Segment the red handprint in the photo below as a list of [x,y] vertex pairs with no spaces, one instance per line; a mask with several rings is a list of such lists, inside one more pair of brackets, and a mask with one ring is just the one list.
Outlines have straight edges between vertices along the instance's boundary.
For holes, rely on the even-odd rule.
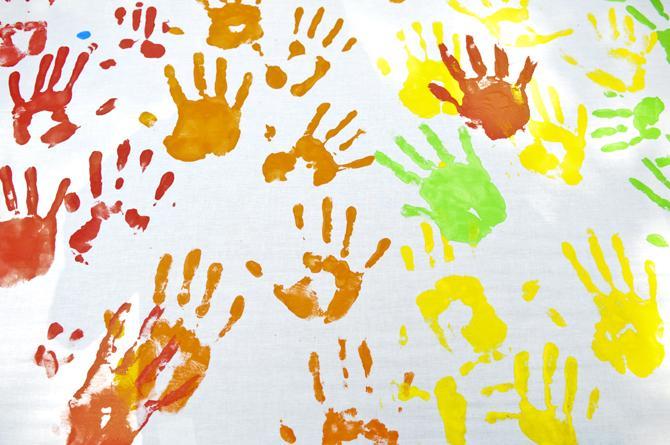
[[[161,58],[165,53],[165,46],[152,42],[149,39],[152,35],[155,29],[155,22],[157,14],[157,9],[151,5],[144,12],[144,39],[140,46],[140,52],[147,58]],[[135,9],[132,12],[132,27],[135,32],[140,29],[143,7],[143,3],[138,2]],[[120,7],[115,10],[115,16],[118,25],[124,24],[126,13],[126,8]],[[123,49],[128,49],[133,47],[137,41],[129,38],[124,38],[119,43],[119,47]]]
[[[42,52],[45,47],[47,36],[47,23],[43,21],[32,21],[28,22],[19,22],[12,24],[6,24],[0,28],[0,66],[9,67],[14,66],[19,62],[27,55],[36,55]],[[13,39],[17,31],[24,32],[30,35],[27,45],[27,49],[25,51],[17,46]]]
[[[26,203],[28,216],[15,218],[0,222],[0,287],[9,287],[21,281],[26,281],[45,274],[50,268],[54,258],[55,244],[57,229],[56,214],[61,205],[70,181],[67,177],[61,181],[50,209],[44,218],[37,215],[37,211],[39,199],[37,187],[37,175],[35,167],[30,167],[25,172],[27,191]],[[7,210],[18,215],[16,195],[12,178],[12,171],[9,166],[0,167],[0,180],[2,184]]]
[[72,89],[83,69],[89,59],[89,54],[85,52],[80,53],[75,63],[72,74],[64,89],[56,92],[54,88],[60,79],[65,62],[69,52],[69,47],[60,47],[57,53],[48,86],[43,89],[47,73],[54,58],[52,54],[48,54],[42,57],[31,98],[27,102],[21,95],[19,85],[21,74],[17,71],[12,72],[9,77],[9,91],[14,103],[13,114],[15,139],[18,144],[25,145],[31,138],[29,129],[33,116],[41,112],[50,112],[52,120],[58,123],[41,136],[41,140],[51,147],[68,139],[74,134],[79,127],[71,122],[66,112],[66,108],[72,98]]

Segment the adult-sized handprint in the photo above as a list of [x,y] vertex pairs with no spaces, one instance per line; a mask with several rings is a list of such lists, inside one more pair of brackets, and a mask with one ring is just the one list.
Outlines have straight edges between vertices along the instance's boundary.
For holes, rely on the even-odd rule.
[[[559,176],[567,185],[575,185],[582,181],[581,168],[585,159],[586,133],[588,117],[586,107],[582,104],[577,105],[577,123],[574,131],[566,127],[563,111],[558,93],[552,86],[547,88],[555,117],[555,122],[551,118],[547,110],[539,88],[536,83],[531,83],[531,95],[534,107],[540,116],[539,120],[531,117],[528,128],[535,141],[523,149],[519,156],[521,164],[528,170],[550,177]],[[565,153],[561,160],[547,149],[545,143],[560,143]]]
[[495,76],[486,76],[487,68],[483,62],[481,55],[472,37],[468,35],[466,39],[466,47],[471,65],[477,76],[473,78],[467,78],[458,61],[449,51],[443,42],[439,47],[443,62],[464,93],[460,104],[445,87],[434,83],[429,83],[429,89],[438,99],[453,104],[460,115],[471,120],[466,124],[473,128],[482,127],[489,138],[493,140],[512,136],[528,122],[530,113],[525,88],[530,81],[537,64],[526,58],[525,64],[516,82],[511,84],[505,80],[509,75],[509,64],[506,52],[496,45],[494,49],[495,53]]
[[[70,121],[66,109],[72,98],[72,89],[89,59],[89,53],[83,52],[79,54],[74,65],[71,77],[63,89],[59,91],[55,90],[56,85],[60,80],[63,68],[69,52],[69,47],[59,47],[55,60],[52,54],[42,56],[32,96],[26,101],[21,94],[19,85],[21,74],[17,71],[12,72],[9,77],[9,91],[14,104],[12,112],[13,116],[14,138],[18,144],[25,145],[31,138],[29,128],[34,116],[41,112],[49,112],[53,121],[58,123],[41,136],[41,141],[51,147],[68,139],[74,134],[79,127]],[[46,77],[53,60],[54,62],[53,69],[47,87],[44,88]]]
[[[519,405],[519,412],[515,413],[505,412],[489,412],[486,418],[487,422],[494,423],[503,420],[517,420],[519,427],[526,437],[535,443],[541,445],[577,445],[577,437],[574,427],[572,413],[577,390],[578,364],[576,359],[570,355],[565,361],[564,370],[565,381],[564,398],[562,409],[564,419],[558,418],[557,407],[553,401],[551,386],[556,371],[559,354],[559,348],[553,343],[547,343],[544,348],[543,359],[543,375],[545,406],[543,409],[536,407],[531,401],[528,394],[530,373],[529,364],[529,353],[525,351],[516,354],[514,362],[514,382],[513,386],[520,398]],[[489,395],[494,391],[495,387],[484,389],[483,394]]]
[[[327,74],[332,64],[320,54],[315,57],[313,73],[305,79],[299,82],[293,83],[290,88],[291,95],[301,97],[308,93],[314,86],[318,82]],[[266,82],[271,88],[278,89],[282,88],[288,81],[288,77],[285,71],[282,67],[275,65],[268,65],[266,72]],[[344,24],[344,20],[339,17],[332,27],[320,42],[324,51],[332,44],[339,34]],[[313,41],[326,9],[320,7],[313,16],[306,34],[308,40]],[[288,45],[289,54],[287,60],[291,60],[295,58],[307,55],[308,51],[303,43],[300,39],[297,38]],[[304,13],[303,7],[297,7],[294,13],[294,23],[293,34],[297,37]],[[357,40],[354,37],[350,37],[340,50],[342,53],[347,52],[353,47]]]
[[[278,152],[270,154],[264,162],[262,169],[266,182],[278,181],[286,181],[286,175],[295,169],[296,161],[300,158],[306,163],[306,167],[314,170],[313,179],[313,185],[318,186],[328,183],[334,179],[338,172],[343,170],[361,168],[371,165],[374,161],[374,156],[368,156],[343,164],[339,164],[334,160],[335,153],[331,153],[326,147],[326,144],[348,126],[357,115],[357,111],[351,111],[333,128],[328,130],[322,140],[314,135],[322,119],[330,108],[330,103],[322,103],[317,108],[314,116],[308,125],[304,133],[296,142],[293,148],[286,152]],[[346,151],[364,131],[359,128],[354,135],[339,145],[339,151]]]
[[223,7],[211,7],[211,3],[218,0],[196,0],[202,3],[209,16],[211,23],[207,40],[207,44],[223,49],[233,49],[245,44],[253,43],[260,39],[263,35],[263,30],[261,26],[261,12],[259,6],[261,0],[255,0],[256,5],[245,4],[238,0],[219,0],[223,3]]
[[[45,48],[47,37],[47,23],[43,21],[30,21],[26,22],[19,22],[12,24],[6,24],[0,27],[0,66],[5,67],[9,67],[14,66],[28,55],[36,55],[42,52]],[[21,49],[14,41],[14,36],[18,32],[29,34],[26,50]]]
[[[0,287],[8,287],[16,284],[21,281],[26,281],[47,273],[53,263],[57,230],[57,224],[56,215],[62,203],[70,182],[68,178],[61,180],[50,208],[46,216],[42,217],[37,214],[39,201],[37,182],[37,173],[35,167],[31,167],[25,170],[27,215],[22,217],[16,216],[10,220],[0,222]],[[3,166],[0,170],[0,180],[3,190],[5,203],[9,212],[18,215],[18,206],[12,176],[12,169],[8,166]]]
[[599,272],[610,289],[609,294],[595,285],[589,273],[580,262],[572,245],[566,241],[562,245],[563,253],[570,262],[586,290],[592,294],[600,315],[600,321],[596,322],[592,348],[597,358],[608,363],[618,372],[623,374],[628,370],[638,377],[647,377],[662,364],[665,354],[664,347],[660,340],[663,330],[663,322],[660,315],[657,300],[657,281],[654,263],[648,259],[645,263],[645,270],[649,285],[649,299],[642,299],[635,291],[633,274],[620,237],[616,234],[612,236],[612,246],[617,256],[624,282],[629,289],[623,291],[618,289],[614,283],[611,271],[607,264],[598,239],[593,231],[589,230],[589,247]]
[[375,157],[380,164],[390,169],[402,182],[419,186],[419,195],[426,201],[428,208],[405,204],[402,209],[402,214],[407,217],[423,215],[429,217],[439,228],[442,235],[449,241],[466,243],[476,245],[491,232],[494,227],[506,220],[506,205],[502,196],[474,151],[469,133],[463,126],[459,130],[459,138],[466,157],[466,163],[457,162],[455,157],[447,151],[440,139],[428,125],[423,124],[419,127],[441,162],[439,165],[425,158],[401,136],[396,137],[395,144],[420,168],[428,172],[428,176],[424,178],[404,167],[381,152],[376,152]]
[[165,72],[171,95],[177,107],[178,117],[172,134],[163,139],[168,153],[176,159],[188,162],[203,159],[208,154],[223,156],[235,148],[240,136],[240,127],[241,111],[252,83],[252,76],[250,72],[245,73],[242,83],[236,94],[235,101],[232,108],[226,98],[227,88],[227,60],[221,57],[217,58],[216,67],[215,96],[204,94],[207,87],[205,78],[204,59],[203,53],[195,53],[193,57],[194,65],[194,84],[201,99],[191,100],[186,97],[177,79],[173,65],[166,65]]
[[[140,45],[140,51],[143,56],[147,58],[161,58],[165,53],[165,47],[160,44],[152,42],[150,39],[154,32],[156,23],[157,10],[153,5],[144,10],[144,39]],[[135,9],[131,12],[132,20],[132,29],[136,32],[140,29],[143,9],[143,3],[138,2]],[[115,11],[114,15],[118,25],[123,25],[127,11],[125,7],[118,7]],[[120,49],[129,49],[133,47],[137,41],[130,38],[124,38],[119,43]]]
[[[348,260],[350,241],[353,233],[357,212],[356,208],[349,206],[346,211],[346,228],[341,249],[338,255],[331,255],[325,256],[306,251],[303,256],[303,264],[312,274],[316,275],[324,273],[332,276],[335,286],[335,290],[325,310],[321,306],[317,292],[311,286],[313,279],[309,276],[305,276],[290,287],[275,283],[274,294],[293,314],[302,319],[309,319],[315,317],[323,318],[325,324],[336,321],[345,316],[358,298],[362,288],[364,273],[352,270]],[[322,240],[330,246],[332,229],[332,208],[333,204],[331,198],[327,197],[322,200]],[[364,265],[365,269],[371,269],[384,254],[392,242],[387,238],[381,238],[375,250]],[[300,230],[304,228],[303,213],[304,209],[302,204],[296,204],[293,209],[296,227]]]
[[[155,277],[154,306],[143,321],[134,342],[123,354],[119,355],[117,342],[125,333],[125,317],[130,312],[131,303],[123,303],[115,313],[108,311],[104,318],[107,330],[83,384],[75,393],[69,403],[68,421],[70,428],[67,444],[92,444],[123,445],[130,444],[157,411],[175,413],[184,407],[205,377],[210,361],[210,346],[201,339],[196,330],[209,311],[212,298],[220,281],[223,267],[220,263],[213,263],[208,267],[205,289],[200,303],[193,309],[198,323],[194,329],[187,328],[183,316],[173,321],[164,316],[168,277],[173,257],[166,253],[160,260]],[[186,310],[191,298],[190,284],[200,264],[201,250],[195,249],[188,254],[184,263],[184,277],[181,289],[176,298],[182,311]],[[244,298],[237,295],[230,307],[230,317],[219,333],[216,341],[226,335],[244,312]]]

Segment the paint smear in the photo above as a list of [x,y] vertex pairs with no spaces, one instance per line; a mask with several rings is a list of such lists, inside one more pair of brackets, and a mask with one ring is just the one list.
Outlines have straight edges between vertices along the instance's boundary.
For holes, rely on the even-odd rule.
[[116,98],[111,98],[101,105],[96,111],[96,115],[104,115],[108,113],[114,109],[116,105]]
[[400,401],[406,402],[416,398],[426,401],[430,400],[430,393],[418,387],[413,385],[414,373],[412,372],[406,372],[404,375],[403,382],[399,383],[394,381],[391,383],[398,387],[398,392],[397,396]]

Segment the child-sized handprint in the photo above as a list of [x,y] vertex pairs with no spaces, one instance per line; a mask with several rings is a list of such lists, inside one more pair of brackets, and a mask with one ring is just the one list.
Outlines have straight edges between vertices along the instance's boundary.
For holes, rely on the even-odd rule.
[[[670,190],[670,181],[664,174],[661,169],[670,165],[670,157],[666,156],[657,158],[654,161],[648,158],[644,158],[642,162],[650,171],[653,175],[665,188]],[[629,178],[629,182],[637,189],[646,195],[650,200],[663,209],[670,212],[670,200],[661,196],[645,183],[636,178]]]
[[506,220],[506,204],[498,189],[492,181],[473,148],[470,136],[464,127],[459,128],[459,138],[466,157],[466,163],[457,162],[455,157],[447,151],[440,139],[428,125],[422,124],[419,128],[441,161],[439,165],[425,158],[401,136],[396,137],[396,145],[420,168],[428,172],[428,176],[424,178],[404,167],[381,152],[376,152],[375,157],[380,164],[390,169],[402,182],[419,186],[419,195],[426,201],[428,208],[405,204],[402,209],[403,216],[427,216],[438,226],[443,237],[450,241],[476,245],[491,232],[494,227]]
[[[144,10],[144,39],[140,45],[140,51],[143,56],[147,58],[161,58],[165,53],[165,48],[162,44],[155,43],[148,39],[153,35],[156,25],[157,8],[150,6]],[[135,9],[131,12],[132,20],[132,28],[135,32],[139,31],[142,20],[142,14],[144,7],[142,2],[138,2]],[[120,7],[115,10],[114,14],[118,25],[123,25],[127,12],[125,7]],[[129,49],[133,47],[137,41],[130,38],[124,38],[119,43],[119,47],[123,49]]]
[[[549,177],[560,177],[567,185],[575,185],[582,181],[581,168],[584,162],[586,141],[585,139],[588,119],[586,107],[582,104],[577,105],[576,127],[574,131],[565,126],[565,120],[559,95],[553,87],[548,87],[548,92],[555,117],[555,122],[550,116],[541,95],[540,89],[536,83],[531,82],[531,95],[534,107],[540,118],[531,118],[528,127],[535,141],[523,149],[519,156],[521,164],[528,170]],[[558,143],[562,146],[564,154],[561,160],[547,149],[546,143]]]
[[453,104],[460,115],[469,119],[467,125],[473,128],[482,127],[489,138],[494,140],[512,136],[528,122],[530,113],[525,89],[537,65],[527,58],[516,82],[511,85],[506,79],[509,75],[508,57],[505,51],[496,45],[494,49],[495,55],[495,76],[486,76],[488,70],[472,37],[469,34],[466,38],[466,47],[471,65],[476,74],[474,78],[467,78],[458,61],[442,42],[439,47],[443,62],[453,77],[458,83],[463,93],[463,98],[460,102],[451,94],[446,86],[430,83],[429,88],[433,95],[440,100]]
[[[577,391],[578,373],[578,364],[576,359],[571,356],[567,357],[563,370],[565,378],[563,407],[562,407],[563,419],[559,418],[557,411],[558,407],[554,404],[551,387],[556,370],[559,353],[559,349],[555,344],[550,342],[545,345],[543,356],[543,379],[545,408],[537,408],[529,398],[529,380],[530,376],[529,359],[529,353],[525,351],[516,354],[514,362],[514,381],[513,386],[519,397],[519,412],[488,412],[486,419],[489,423],[507,420],[516,420],[523,434],[533,442],[539,445],[574,445],[578,443],[573,421],[573,409]],[[507,384],[484,389],[482,394],[489,395],[498,387],[508,388]]]
[[[125,335],[125,318],[132,308],[130,303],[123,303],[116,312],[106,311],[105,320],[107,330],[83,384],[75,393],[69,403],[68,421],[70,428],[67,444],[130,444],[145,426],[155,412],[177,413],[185,406],[204,378],[210,363],[210,346],[202,340],[196,331],[209,312],[211,300],[220,280],[223,267],[220,263],[213,263],[208,267],[205,289],[200,303],[192,309],[197,320],[196,328],[188,329],[183,314],[174,321],[165,316],[166,289],[172,257],[167,253],[160,259],[155,278],[154,306],[141,324],[133,344],[121,355],[117,343]],[[195,249],[188,254],[184,263],[184,275],[182,287],[176,298],[182,313],[186,311],[191,296],[190,285],[199,265],[202,251]],[[229,319],[216,338],[215,342],[224,337],[241,317],[244,310],[244,298],[238,295],[231,304]]]
[[252,82],[252,76],[250,72],[245,73],[242,83],[236,94],[232,108],[226,98],[227,88],[227,60],[221,57],[217,58],[216,67],[215,96],[204,94],[207,87],[205,78],[204,59],[203,53],[195,53],[193,57],[194,65],[194,84],[201,99],[191,100],[186,97],[177,79],[173,65],[166,65],[165,72],[171,95],[177,107],[178,117],[172,134],[163,139],[168,153],[176,159],[188,162],[204,159],[207,154],[222,156],[235,149],[240,136],[240,123],[242,107],[247,98]]
[[19,216],[17,199],[12,176],[12,169],[8,166],[3,166],[0,170],[0,181],[2,185],[6,207],[15,216],[11,219],[0,222],[0,287],[7,287],[12,286],[22,281],[26,281],[47,273],[53,263],[57,230],[57,222],[56,215],[62,203],[67,190],[70,184],[70,180],[66,178],[60,182],[51,206],[46,216],[42,217],[37,214],[39,201],[39,197],[37,185],[37,173],[35,167],[30,167],[25,171],[27,216]]
[[202,3],[209,16],[211,23],[207,40],[207,44],[223,49],[233,49],[245,44],[253,43],[260,39],[263,35],[263,30],[261,26],[261,12],[259,6],[262,0],[255,0],[255,5],[242,3],[240,0],[220,0],[224,5],[220,7],[211,7],[211,3],[218,0],[196,0]]
[[[322,119],[330,108],[330,103],[322,103],[317,108],[314,116],[308,125],[304,133],[290,150],[286,152],[278,152],[268,155],[262,167],[263,174],[266,182],[278,181],[286,181],[287,174],[295,169],[296,162],[299,158],[306,163],[306,167],[314,170],[313,177],[313,185],[318,186],[328,183],[334,179],[338,172],[343,170],[361,168],[371,165],[374,161],[374,156],[368,156],[343,164],[338,164],[334,157],[337,153],[332,153],[326,148],[326,144],[348,126],[357,115],[357,111],[351,111],[333,128],[328,130],[322,140],[314,135]],[[339,145],[339,151],[343,152],[350,148],[359,136],[365,133],[359,128],[354,135]]]
[[[37,366],[44,368],[47,378],[53,378],[58,372],[61,364],[71,363],[74,359],[74,354],[70,353],[64,357],[62,355],[59,361],[57,352],[48,348],[41,343],[37,348],[34,357],[34,361]],[[61,324],[57,322],[52,322],[47,331],[47,340],[50,341],[58,337],[64,330]],[[85,335],[82,330],[77,328],[72,331],[69,336],[69,342],[71,346]],[[48,347],[56,347],[52,345]]]
[[[626,149],[632,146],[636,145],[645,140],[657,140],[661,135],[661,130],[655,127],[659,120],[661,115],[665,108],[663,101],[658,97],[644,97],[633,109],[623,108],[616,109],[608,108],[598,109],[593,111],[593,116],[604,119],[611,119],[624,118],[631,121],[636,135],[628,140],[621,140],[605,144],[600,148],[604,152],[611,152]],[[629,126],[622,124],[614,126],[606,126],[597,128],[591,133],[591,137],[598,139],[614,136],[621,135],[629,131]]]
[[[43,21],[30,21],[26,22],[19,22],[12,24],[5,24],[3,27],[0,22],[0,67],[10,67],[15,65],[28,55],[36,55],[41,53],[45,48],[47,37],[47,23]],[[26,50],[20,48],[14,40],[17,32],[29,34]]]
[[[290,91],[293,96],[301,97],[308,93],[330,70],[331,63],[320,55],[315,55],[314,72],[304,80],[291,84]],[[293,32],[296,39],[291,42],[288,47],[289,54],[287,60],[291,61],[295,58],[304,56],[315,51],[307,49],[302,41],[297,38],[304,13],[303,7],[297,7],[294,13],[295,18]],[[266,82],[271,88],[278,89],[284,87],[288,80],[288,75],[282,67],[275,65],[268,65],[266,73]],[[345,21],[340,17],[319,43],[325,52],[337,37],[342,29]],[[321,7],[315,12],[305,36],[309,41],[313,42],[325,12],[325,8]],[[351,37],[345,42],[340,51],[344,53],[350,50],[356,42],[356,38]]]
[[[433,252],[435,248],[435,242],[433,230],[430,224],[424,221],[420,223],[420,227],[424,242],[424,251],[428,259],[428,263],[431,269],[435,267],[436,261],[433,256]],[[400,249],[401,256],[403,260],[406,270],[411,271],[415,271],[414,250],[408,245],[403,245]],[[442,258],[445,263],[450,262],[454,260],[454,253],[453,248],[447,239],[443,236],[441,236],[442,248]]]
[[[348,260],[350,241],[353,233],[357,212],[356,208],[349,206],[346,211],[346,229],[339,254],[325,256],[306,251],[303,256],[303,265],[314,275],[324,274],[331,275],[334,281],[335,290],[325,310],[321,306],[317,292],[311,287],[312,279],[309,275],[304,277],[288,288],[280,284],[274,284],[274,294],[293,314],[302,319],[309,319],[315,317],[323,318],[325,324],[336,321],[345,316],[358,298],[362,288],[364,273],[352,270]],[[322,238],[325,244],[330,245],[332,230],[332,208],[333,204],[331,198],[327,197],[322,200]],[[371,269],[384,254],[392,242],[387,237],[379,240],[375,250],[364,265],[365,269]],[[300,230],[304,228],[303,213],[304,209],[302,204],[296,204],[293,209],[295,225]]]
[[[626,10],[630,15],[643,25],[654,31],[661,46],[665,52],[667,62],[670,63],[670,27],[660,30],[659,30],[657,25],[645,14],[633,5],[627,5]],[[649,0],[649,2],[659,16],[667,22],[670,21],[670,16],[666,11],[662,0]]]
[[580,262],[572,245],[566,241],[562,245],[563,253],[570,262],[586,290],[592,294],[600,315],[600,321],[596,322],[592,348],[597,358],[608,363],[618,372],[624,374],[627,369],[638,377],[647,377],[661,365],[665,355],[663,343],[659,340],[663,330],[663,322],[660,315],[657,299],[657,281],[654,263],[648,259],[644,264],[649,286],[650,299],[642,299],[635,291],[633,274],[620,237],[616,234],[612,236],[612,246],[617,256],[624,282],[628,289],[623,291],[618,289],[614,283],[612,274],[606,261],[598,239],[593,231],[589,230],[589,245],[591,254],[602,277],[610,288],[609,292],[602,290],[594,284],[589,273]]
[[[89,59],[89,53],[83,52],[78,55],[70,78],[64,88],[60,91],[55,90],[56,85],[60,80],[63,68],[69,53],[69,47],[59,47],[55,60],[52,54],[48,54],[42,57],[36,79],[32,96],[26,101],[21,94],[19,85],[21,74],[17,71],[12,72],[9,77],[9,91],[14,104],[12,112],[13,116],[14,138],[18,144],[25,145],[31,138],[29,130],[33,117],[40,112],[46,112],[51,113],[51,118],[57,124],[45,132],[41,137],[41,141],[51,147],[68,139],[80,128],[69,120],[66,109],[72,98],[74,85],[79,77]],[[46,77],[53,60],[53,68],[47,87],[44,88]]]

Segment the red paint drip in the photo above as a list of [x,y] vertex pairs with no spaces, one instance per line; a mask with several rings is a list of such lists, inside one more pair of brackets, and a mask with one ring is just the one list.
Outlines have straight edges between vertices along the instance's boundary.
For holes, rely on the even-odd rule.
[[128,138],[117,147],[117,168],[120,172],[124,168],[127,162],[131,149]]
[[150,217],[141,215],[138,213],[137,209],[128,209],[125,215],[125,220],[129,227],[135,229],[139,229],[143,231],[146,230],[150,220]]
[[174,176],[173,172],[168,172],[164,173],[156,190],[155,195],[155,200],[160,200],[164,195],[169,188],[170,188],[174,181]]
[[150,164],[152,160],[153,155],[153,151],[149,149],[145,149],[140,155],[140,163],[143,173]]
[[104,115],[110,112],[115,108],[117,98],[111,98],[108,100],[99,107],[96,111],[96,115]]
[[47,332],[47,339],[50,340],[55,338],[63,332],[63,328],[58,322],[54,322],[50,324],[50,325]]

